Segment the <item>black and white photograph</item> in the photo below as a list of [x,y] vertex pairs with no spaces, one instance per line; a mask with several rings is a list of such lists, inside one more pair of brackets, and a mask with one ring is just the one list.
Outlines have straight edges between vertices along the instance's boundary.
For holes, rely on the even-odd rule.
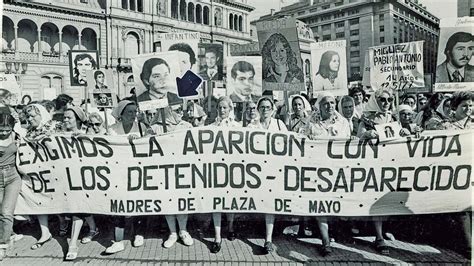
[[199,43],[198,47],[199,49],[199,63],[200,67],[199,70],[199,74],[203,80],[208,81],[222,81],[224,77],[223,68],[223,64],[224,60],[223,55],[223,47],[221,44],[207,43]]
[[472,17],[464,18],[442,20],[440,26],[440,42],[438,48],[437,64],[435,78],[436,90],[447,90],[449,91],[470,88],[474,91],[474,60],[473,56],[474,52],[474,20]]
[[95,70],[99,68],[98,57],[98,52],[96,51],[71,50],[69,53],[69,69],[71,86],[87,86],[87,71],[91,70]]
[[278,0],[119,0],[3,1],[2,6],[2,46],[0,58],[0,265],[10,265],[424,265],[472,265],[473,194],[474,85],[472,80],[474,19],[474,0]]

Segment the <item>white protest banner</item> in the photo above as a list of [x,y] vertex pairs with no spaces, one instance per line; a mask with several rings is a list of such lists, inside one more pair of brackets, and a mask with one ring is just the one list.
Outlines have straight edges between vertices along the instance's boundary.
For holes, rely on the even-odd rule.
[[161,42],[161,52],[172,51],[179,51],[179,61],[181,73],[180,78],[184,75],[187,70],[191,70],[195,73],[199,73],[199,64],[196,64],[197,60],[198,50],[198,45],[201,37],[199,32],[184,32],[180,33],[166,33],[158,34],[157,38],[159,42]]
[[370,83],[374,90],[381,89],[389,89],[397,91],[401,91],[415,87],[424,87],[423,53],[423,41],[419,41],[413,42],[370,47],[369,49]]
[[311,62],[313,89],[312,94],[316,95],[322,91],[329,91],[336,96],[348,95],[346,48],[346,40],[341,40],[339,41],[318,42],[310,44],[311,54]]
[[263,62],[262,70],[263,76],[263,84],[264,90],[276,90],[301,91],[305,91],[303,70],[299,45],[299,41],[295,18],[288,17],[276,20],[257,22],[257,31]]
[[17,157],[19,170],[24,173],[21,191],[16,208],[16,214],[94,213],[112,215],[145,215],[216,212],[242,212],[299,215],[368,216],[373,215],[399,215],[452,212],[470,210],[472,191],[472,143],[473,131],[432,132],[419,138],[405,138],[387,142],[377,142],[353,140],[309,140],[292,133],[211,127],[203,127],[128,141],[124,136],[49,136],[36,143],[21,143]]
[[364,61],[364,67],[363,72],[362,85],[367,87],[371,86],[370,79],[370,68],[369,55],[368,51],[365,52]]
[[453,18],[441,19],[440,26],[440,33],[438,49],[437,63],[434,92],[443,92],[462,91],[467,90],[474,91],[474,60],[473,56],[474,46],[474,17],[463,17],[461,18]]

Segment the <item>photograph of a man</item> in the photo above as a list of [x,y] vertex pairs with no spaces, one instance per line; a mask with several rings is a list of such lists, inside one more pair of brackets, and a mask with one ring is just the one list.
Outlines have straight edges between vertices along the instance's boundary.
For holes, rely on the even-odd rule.
[[97,51],[70,51],[69,56],[70,61],[69,64],[70,72],[71,86],[82,86],[87,85],[87,80],[86,73],[90,70],[94,70],[98,68],[97,57]]
[[469,64],[474,51],[474,35],[466,32],[456,32],[448,38],[444,51],[446,58],[444,62],[437,66],[436,73],[436,83],[449,83],[470,82],[474,82],[474,66]]
[[161,58],[150,58],[144,62],[140,75],[140,78],[144,85],[147,90],[137,96],[138,103],[139,102],[162,99],[166,96],[170,105],[174,103],[180,103],[183,101],[172,91],[175,91],[175,88],[170,86],[170,68],[169,64],[165,60]]
[[169,47],[168,51],[177,51],[179,55],[179,60],[181,75],[182,77],[187,71],[188,70],[193,70],[193,68],[196,62],[196,54],[190,45],[186,43],[175,43]]
[[94,90],[97,91],[108,91],[108,87],[105,83],[105,73],[99,70],[97,71],[95,71],[94,75],[95,85]]
[[201,65],[201,69],[199,74],[202,78],[204,80],[218,81],[223,80],[222,59],[222,46],[220,45],[218,46],[214,44],[203,44],[205,52],[204,53],[204,64]]
[[229,96],[234,103],[239,102],[254,101],[255,103],[258,99],[260,97],[256,95],[256,91],[261,90],[255,83],[256,72],[254,66],[250,63],[246,61],[237,61],[233,66],[231,70],[231,81],[230,86],[232,86],[233,92]]

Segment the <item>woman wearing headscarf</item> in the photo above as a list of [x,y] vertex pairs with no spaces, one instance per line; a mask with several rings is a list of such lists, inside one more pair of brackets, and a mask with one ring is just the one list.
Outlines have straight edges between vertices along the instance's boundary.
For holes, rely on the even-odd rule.
[[[359,125],[358,137],[362,139],[378,139],[378,134],[375,129],[375,125],[390,123],[396,121],[395,117],[392,113],[392,106],[394,99],[392,91],[386,90],[378,90],[373,94],[372,94],[368,101]],[[375,247],[381,254],[389,254],[389,250],[383,237],[383,232],[382,228],[383,222],[386,218],[381,216],[373,216],[372,219],[374,223],[376,234]]]
[[[52,127],[51,116],[47,109],[41,105],[37,104],[29,104],[25,109],[25,113],[28,124],[27,131],[25,137],[26,140],[31,141],[38,141],[54,133],[54,128]],[[35,250],[40,248],[46,243],[52,239],[52,235],[48,227],[48,215],[39,215],[37,216],[40,227],[41,232],[41,236],[36,243],[31,246],[31,249]],[[67,232],[67,224],[60,215],[60,236],[64,236]]]
[[[240,128],[241,124],[234,120],[233,107],[233,103],[231,99],[227,96],[223,96],[218,99],[217,104],[217,109],[218,115],[215,120],[215,122],[211,124],[211,126],[231,128]],[[211,253],[218,253],[221,249],[222,238],[221,235],[221,213],[213,213],[212,216],[214,225],[215,235],[215,239],[210,248]],[[236,236],[234,230],[234,213],[227,213],[228,229],[228,239],[232,241],[235,240]]]
[[430,118],[425,122],[425,126],[424,126],[426,130],[437,130],[448,129],[450,126],[449,122],[452,118],[451,99],[449,98],[444,98],[439,104],[436,109],[432,114]]
[[349,126],[351,130],[351,136],[356,136],[357,134],[359,124],[360,120],[357,116],[355,110],[355,103],[354,99],[350,96],[344,95],[341,99],[338,104],[338,109],[339,113],[343,115],[347,120],[349,122]]
[[[71,237],[67,254],[65,260],[69,261],[76,260],[78,253],[78,248],[77,243],[81,229],[83,225],[83,219],[86,219],[90,229],[89,236],[92,232],[91,240],[98,233],[95,222],[92,215],[78,214],[72,214],[72,221]],[[80,107],[72,106],[67,108],[64,112],[63,119],[63,134],[70,134],[73,136],[77,136],[86,132],[82,129],[87,121],[87,117],[84,111]]]
[[438,93],[433,94],[429,99],[427,103],[423,106],[416,116],[414,122],[421,127],[425,129],[426,129],[426,124],[428,120],[434,116],[437,116],[436,111],[440,105],[443,100],[444,99],[443,94],[438,92]]
[[[173,111],[171,106],[170,106],[163,109],[163,113],[159,110],[155,116],[152,122],[152,127],[157,134],[165,133],[165,126],[166,124],[166,132],[171,132],[186,129],[194,127],[188,122],[182,120],[182,110],[178,110],[182,107],[181,106],[177,107],[177,112]],[[181,214],[177,215],[165,215],[170,234],[167,240],[163,242],[163,248],[171,248],[177,241],[179,237],[184,245],[189,246],[193,245],[194,241],[187,229],[188,214]],[[176,221],[178,223],[179,229],[179,234],[178,234]],[[163,125],[163,115],[165,121]]]
[[99,113],[95,112],[89,114],[87,124],[86,134],[106,135],[106,128],[104,128],[104,121]]
[[290,97],[291,108],[292,112],[290,112],[290,121],[289,130],[293,132],[304,134],[308,131],[308,127],[310,126],[310,121],[311,107],[309,102],[303,96],[299,95],[294,95]]
[[[122,100],[116,106],[112,113],[117,122],[110,127],[110,135],[119,135],[126,136],[130,139],[135,139],[141,137],[141,134],[145,134],[149,131],[145,124],[136,121],[137,117],[137,106],[135,102],[128,100]],[[124,250],[124,245],[123,241],[124,237],[125,217],[119,216],[121,217],[114,217],[115,227],[115,240],[110,247],[106,248],[105,253],[109,254],[113,254]],[[134,237],[133,246],[136,247],[142,246],[144,243],[145,220],[140,217],[132,217],[134,233]]]
[[204,126],[207,118],[207,114],[204,111],[203,107],[202,107],[198,104],[194,102],[189,102],[187,106],[186,115],[187,121],[192,124],[193,128],[194,127]]
[[[313,112],[311,121],[313,124],[312,129],[310,134],[312,139],[325,138],[350,138],[351,134],[351,131],[349,123],[345,117],[344,117],[336,111],[336,100],[333,94],[329,92],[323,92],[318,95],[316,104],[317,110]],[[329,226],[327,217],[322,216],[317,218],[318,227],[322,238],[322,244],[321,253],[324,257],[332,252],[331,244],[329,236]]]
[[16,155],[18,148],[18,135],[13,129],[16,123],[14,118],[11,114],[9,107],[0,107],[0,179],[0,198],[1,205],[0,222],[0,262],[6,255],[6,251],[9,247],[10,239],[13,231],[14,213],[16,203],[21,187],[21,178],[16,167]]
[[[255,128],[275,131],[279,131],[288,132],[287,128],[283,121],[272,117],[275,108],[273,100],[267,97],[261,97],[257,103],[257,109],[259,113],[259,119],[255,122],[251,123],[246,126],[249,128]],[[274,248],[272,242],[272,237],[274,225],[275,215],[273,214],[265,214],[266,233],[265,237],[264,250],[268,254],[274,251]]]

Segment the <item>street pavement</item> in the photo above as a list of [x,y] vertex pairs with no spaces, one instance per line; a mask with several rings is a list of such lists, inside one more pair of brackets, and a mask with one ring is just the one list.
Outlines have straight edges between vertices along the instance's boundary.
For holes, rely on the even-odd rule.
[[[125,251],[111,255],[104,255],[104,250],[110,245],[113,238],[113,225],[106,219],[98,220],[100,235],[89,244],[79,244],[78,258],[73,262],[64,262],[64,258],[67,251],[67,242],[69,238],[58,236],[58,224],[53,221],[49,223],[54,238],[37,251],[29,248],[34,244],[39,233],[39,228],[37,224],[27,224],[15,229],[19,233],[23,233],[24,237],[14,243],[2,265],[57,265],[65,263],[83,265],[149,265],[153,264],[170,265],[297,265],[305,264],[316,265],[379,265],[383,264],[404,265],[414,264],[427,265],[470,265],[471,261],[466,259],[447,245],[439,245],[426,242],[425,238],[420,238],[416,241],[394,240],[386,240],[390,248],[390,255],[385,256],[377,253],[372,246],[374,236],[370,234],[361,234],[357,236],[340,236],[336,234],[333,245],[333,253],[324,257],[318,252],[322,242],[317,234],[308,236],[303,233],[298,236],[281,234],[282,226],[276,226],[273,242],[276,248],[274,253],[266,255],[262,249],[264,242],[264,225],[258,222],[252,223],[237,223],[238,238],[232,242],[224,238],[222,245],[222,250],[217,254],[210,253],[209,249],[213,240],[212,231],[208,221],[198,220],[189,221],[190,232],[194,239],[194,245],[188,247],[179,242],[171,248],[166,249],[161,246],[168,234],[164,218],[149,221],[144,245],[136,248],[132,246],[130,236],[126,234]],[[84,227],[83,233],[87,232],[88,228]]]

